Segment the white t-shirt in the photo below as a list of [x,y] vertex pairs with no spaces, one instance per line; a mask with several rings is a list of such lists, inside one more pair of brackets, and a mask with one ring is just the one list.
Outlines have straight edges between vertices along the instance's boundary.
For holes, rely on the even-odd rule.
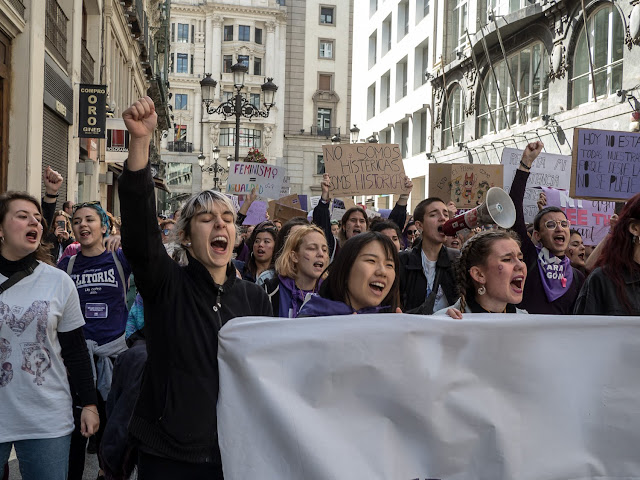
[[[0,443],[28,439],[54,438],[66,435],[73,431],[72,398],[57,333],[71,331],[85,325],[76,288],[72,280],[65,272],[41,262],[31,274],[0,295]],[[8,278],[0,274],[0,284]]]
[[[425,299],[428,297],[432,290],[436,272],[436,265],[437,261],[430,261],[422,249],[421,251],[423,271],[427,281],[427,290],[425,293]],[[446,296],[445,296],[441,285],[439,285],[433,310],[435,312],[441,309],[449,306]]]

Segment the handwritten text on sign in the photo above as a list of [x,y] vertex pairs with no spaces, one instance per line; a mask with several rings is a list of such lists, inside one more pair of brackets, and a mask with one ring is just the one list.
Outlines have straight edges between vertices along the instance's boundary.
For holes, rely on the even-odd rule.
[[615,202],[584,200],[576,200],[569,197],[567,191],[554,189],[554,188],[543,187],[542,190],[545,192],[548,206],[556,206],[562,208],[571,224],[571,227],[579,232],[585,245],[596,245],[607,236],[610,226],[610,218],[614,214]]
[[393,144],[351,144],[349,145],[323,145],[323,150],[325,169],[331,179],[332,188],[331,193],[335,196],[346,196],[371,194],[409,193],[405,186],[405,172],[399,145]]
[[[523,198],[523,210],[525,222],[532,223],[534,218],[538,211],[537,203],[541,189],[535,187],[552,187],[569,191],[571,179],[571,156],[542,152],[535,160],[532,166]],[[505,190],[509,191],[524,150],[504,147],[501,161],[504,167],[503,175]]]
[[227,184],[227,193],[239,195],[249,194],[254,188],[256,194],[262,198],[269,198],[276,199],[280,198],[282,189],[282,184],[287,173],[285,168],[267,164],[248,162],[230,162],[228,179]]
[[571,180],[571,197],[578,198],[627,199],[640,192],[640,133],[584,129],[576,129],[574,133],[573,164],[573,172]]

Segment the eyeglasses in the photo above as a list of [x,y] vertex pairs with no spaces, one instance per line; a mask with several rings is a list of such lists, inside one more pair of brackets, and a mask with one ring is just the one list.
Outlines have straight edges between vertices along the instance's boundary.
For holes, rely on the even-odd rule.
[[562,228],[566,228],[570,226],[570,222],[567,220],[555,221],[557,220],[547,220],[544,225],[547,229],[551,230],[555,230],[559,224]]
[[409,236],[415,236],[417,234],[417,230],[407,230],[406,233]]
[[74,204],[72,208],[72,215],[73,213],[74,215],[77,210],[82,208],[89,207],[101,206],[100,201],[89,201],[91,202],[86,202]]

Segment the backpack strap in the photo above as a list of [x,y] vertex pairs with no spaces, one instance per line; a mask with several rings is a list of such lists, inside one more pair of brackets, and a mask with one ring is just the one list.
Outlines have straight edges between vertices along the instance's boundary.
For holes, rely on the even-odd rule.
[[112,251],[112,256],[120,277],[122,284],[123,291],[125,304],[125,306],[127,302],[126,298],[126,294],[128,289],[126,280],[124,274],[123,267],[116,254],[115,251]]
[[76,260],[77,254],[72,256],[71,256],[69,261],[68,264],[66,271],[69,276],[71,276],[73,270],[73,266],[74,266]]
[[5,281],[0,285],[0,294],[7,290],[21,280],[32,274],[35,269],[40,263],[34,258],[28,266],[23,270],[17,272],[12,275]]

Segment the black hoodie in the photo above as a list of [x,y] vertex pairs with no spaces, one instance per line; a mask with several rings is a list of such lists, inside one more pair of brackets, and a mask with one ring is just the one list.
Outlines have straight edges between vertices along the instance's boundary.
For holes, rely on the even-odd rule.
[[168,256],[162,242],[156,216],[154,186],[149,167],[136,172],[129,171],[125,166],[119,185],[122,220],[122,242],[123,250],[132,268],[138,289],[143,299],[148,358],[139,398],[129,428],[132,435],[140,441],[142,447],[174,460],[196,463],[220,463],[220,454],[218,445],[216,404],[218,396],[217,336],[221,327],[230,319],[243,316],[272,316],[271,306],[265,291],[256,285],[236,278],[233,266],[227,266],[227,279],[223,285],[216,285],[207,269],[190,255],[188,266],[181,267]]

